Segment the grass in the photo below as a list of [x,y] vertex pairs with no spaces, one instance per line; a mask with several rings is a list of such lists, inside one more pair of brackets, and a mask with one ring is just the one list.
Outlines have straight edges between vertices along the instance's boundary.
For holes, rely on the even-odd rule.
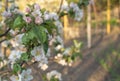
[[[119,68],[120,68],[120,51],[117,50],[111,49],[109,51],[110,51],[109,53],[105,53],[105,57],[104,58],[99,58],[99,60],[98,60],[101,66],[102,66],[105,70],[108,71],[109,74],[108,75],[109,76],[109,81],[120,81],[120,71],[119,71]],[[110,53],[110,52],[112,52]]]

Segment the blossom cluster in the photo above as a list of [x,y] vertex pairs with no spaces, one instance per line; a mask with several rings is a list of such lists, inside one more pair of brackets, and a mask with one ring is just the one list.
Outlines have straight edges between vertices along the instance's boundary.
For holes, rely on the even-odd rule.
[[68,5],[67,3],[62,5],[61,10],[61,12],[65,12],[71,15],[75,15],[73,16],[76,21],[80,21],[82,19],[83,15],[83,10],[79,8],[79,5],[78,7],[77,3],[72,2]]
[[13,74],[10,78],[11,81],[31,81],[33,78],[32,74],[31,76],[32,70],[30,69],[26,69],[28,70],[23,70],[21,74],[18,74],[18,76],[14,75]]
[[47,73],[47,79],[50,81],[51,81],[51,80],[53,77],[58,80],[61,81],[62,81],[61,75],[62,74],[55,70],[52,71]]
[[[62,65],[67,65],[71,66],[73,62],[74,55],[71,53],[76,53],[78,56],[79,51],[75,51],[77,50],[81,47],[80,46],[76,47],[77,46],[74,46],[70,48],[64,48],[64,45],[63,40],[60,35],[63,33],[63,28],[62,24],[60,20],[60,16],[56,15],[58,14],[54,12],[50,12],[43,9],[37,4],[36,3],[33,5],[29,5],[25,10],[25,14],[20,12],[17,8],[10,10],[12,9],[8,9],[8,11],[3,12],[2,16],[3,15],[5,17],[4,22],[6,25],[6,26],[10,28],[8,40],[5,40],[1,45],[6,48],[8,48],[11,50],[10,53],[7,58],[8,64],[8,65],[12,66],[9,68],[13,71],[11,74],[10,80],[13,81],[31,81],[33,78],[32,74],[31,76],[32,70],[30,69],[25,69],[24,63],[28,64],[28,62],[32,62],[33,63],[37,62],[38,63],[38,67],[42,69],[43,71],[47,69],[48,68],[49,58],[51,58],[51,56],[54,56],[53,61],[55,60],[57,62]],[[81,21],[79,20],[82,18],[83,12],[75,3],[70,3],[69,8],[67,7],[69,6],[62,6],[62,10],[64,11],[65,10],[69,12],[72,10],[75,14],[75,20]],[[61,76],[61,74],[55,70],[52,71],[46,74],[48,81],[51,81],[51,79],[54,79],[58,81],[62,81]],[[51,47],[54,46],[56,55],[51,55]],[[3,60],[4,59],[4,55],[0,50],[0,56]]]

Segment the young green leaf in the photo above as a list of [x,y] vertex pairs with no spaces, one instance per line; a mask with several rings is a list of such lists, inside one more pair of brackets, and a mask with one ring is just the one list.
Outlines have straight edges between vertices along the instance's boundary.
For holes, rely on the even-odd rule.
[[28,61],[29,59],[29,55],[27,53],[23,53],[21,56],[21,60],[24,61]]
[[13,73],[17,74],[17,73],[21,71],[21,66],[20,65],[16,63],[16,64],[13,65]]
[[13,28],[15,29],[16,28],[21,28],[22,24],[23,24],[22,20],[22,16],[18,16],[15,20],[13,24]]
[[37,27],[39,26],[35,27],[33,27],[33,32],[37,39],[43,44],[46,40],[47,36],[45,31],[46,29],[42,26]]

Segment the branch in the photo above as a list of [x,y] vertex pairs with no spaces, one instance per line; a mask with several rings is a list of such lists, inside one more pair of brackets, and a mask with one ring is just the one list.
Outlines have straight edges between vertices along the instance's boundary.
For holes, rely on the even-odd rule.
[[61,0],[60,6],[58,12],[57,12],[59,15],[63,2],[63,0]]
[[8,39],[2,39],[4,40],[0,40],[0,44],[6,40]]
[[7,35],[7,33],[12,29],[9,28],[6,32],[0,35],[0,37],[2,37],[6,35]]
[[8,0],[6,0],[5,3],[5,10],[8,11]]

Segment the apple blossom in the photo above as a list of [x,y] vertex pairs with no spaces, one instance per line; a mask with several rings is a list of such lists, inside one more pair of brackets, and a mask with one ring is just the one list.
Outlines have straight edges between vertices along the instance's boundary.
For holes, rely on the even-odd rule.
[[26,69],[28,70],[23,70],[21,74],[21,81],[31,81],[33,78],[32,74],[31,76],[32,70],[30,69]]
[[32,20],[31,17],[27,17],[25,16],[22,18],[24,19],[26,23],[31,23]]
[[52,71],[47,73],[47,79],[50,81],[52,77],[54,77],[60,81],[62,81],[61,74],[62,73],[60,73],[55,70]]
[[35,3],[34,6],[35,11],[36,10],[40,10],[41,9],[39,5],[40,4]]
[[21,81],[19,77],[15,75],[12,75],[10,78],[11,81]]
[[20,59],[22,52],[23,51],[15,50],[11,50],[11,52],[8,58],[9,60],[9,62],[13,62],[13,63],[18,59]]
[[6,11],[5,10],[2,14],[2,16],[7,17],[5,18],[10,17],[12,16],[12,12],[11,14],[10,10]]
[[39,16],[38,15],[35,19],[35,23],[38,24],[42,24],[43,23],[43,19]]
[[32,12],[30,11],[32,10],[28,7],[26,7],[25,11],[28,13]]

